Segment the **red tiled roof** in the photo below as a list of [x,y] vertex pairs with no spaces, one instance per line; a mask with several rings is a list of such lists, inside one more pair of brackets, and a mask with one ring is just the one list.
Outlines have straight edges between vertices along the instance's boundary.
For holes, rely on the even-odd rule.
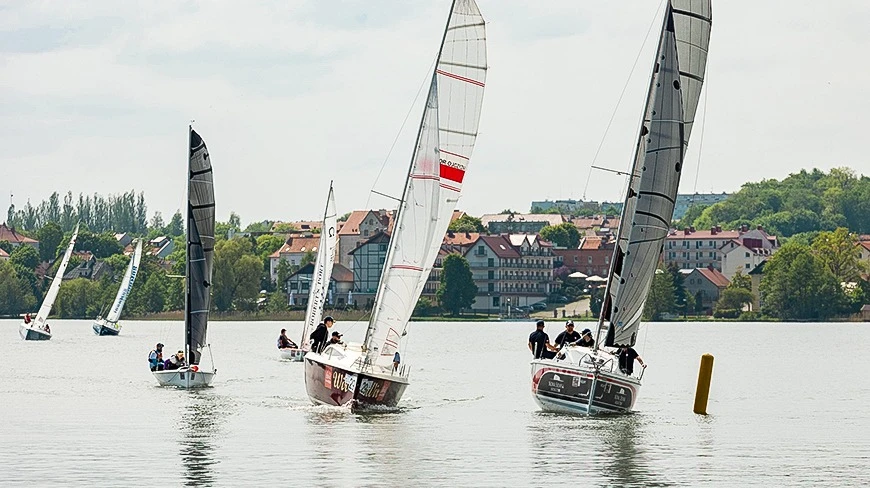
[[452,215],[451,218],[451,222],[456,220],[466,215],[466,213],[462,211],[458,210],[454,210]]
[[667,239],[677,240],[690,239],[738,239],[741,235],[739,231],[720,231],[713,233],[709,230],[698,230],[686,234],[683,230],[678,230],[673,233],[668,235]]
[[717,270],[713,268],[697,268],[696,270],[712,283],[716,286],[722,288],[726,287],[731,283],[726,276]]
[[579,249],[588,250],[597,250],[602,248],[603,244],[603,238],[595,236],[597,237],[588,236],[583,239],[580,244]]
[[[499,258],[520,258],[521,256],[513,247],[507,236],[500,235],[498,236],[480,236],[478,242],[483,241]],[[473,248],[469,246],[469,250]]]
[[37,243],[38,241],[20,234],[13,229],[7,226],[5,222],[4,224],[0,224],[0,241],[4,240],[14,244],[24,244]]
[[310,251],[316,252],[319,244],[320,238],[319,236],[315,237],[290,237],[286,243],[279,249],[269,256],[271,258],[279,258],[281,254],[298,253],[302,253]]
[[5,250],[1,249],[0,250],[0,258],[8,258],[9,256],[9,255]]
[[446,245],[459,246],[466,246],[474,243],[479,238],[480,234],[476,232],[452,232],[448,231],[442,242],[442,246]]
[[866,250],[870,251],[870,241],[860,241],[856,244],[859,246],[860,246],[864,247]]
[[598,227],[604,224],[605,216],[594,216],[590,218],[586,217],[573,219],[572,222],[577,229],[589,229],[594,227]]
[[353,282],[354,280],[353,272],[349,269],[343,265],[339,263],[334,263],[332,273],[331,278],[337,282]]
[[359,227],[370,213],[373,213],[375,217],[379,219],[379,225],[386,226],[389,231],[392,226],[392,212],[388,212],[383,210],[357,210],[352,212],[348,218],[340,228],[338,234],[341,235],[359,235],[360,231]]

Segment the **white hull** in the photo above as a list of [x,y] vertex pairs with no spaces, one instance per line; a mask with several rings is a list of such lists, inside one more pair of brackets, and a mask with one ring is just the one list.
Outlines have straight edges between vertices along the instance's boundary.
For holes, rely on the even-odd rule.
[[108,322],[104,319],[94,321],[92,328],[95,334],[100,336],[107,335],[118,335],[121,328],[120,324]]
[[588,415],[631,412],[639,394],[641,382],[639,377],[627,375],[618,370],[618,357],[603,351],[595,351],[581,347],[569,347],[564,349],[564,359],[540,359],[532,361],[532,392],[535,400],[543,411],[549,412]]
[[52,338],[52,334],[43,330],[38,328],[34,328],[27,325],[21,324],[19,327],[19,333],[23,340],[49,340]]
[[192,371],[186,368],[175,370],[152,371],[160,386],[172,386],[180,388],[202,388],[210,386],[216,374],[216,371],[206,371],[200,370],[196,371]]
[[279,349],[279,355],[281,359],[290,361],[295,362],[302,362],[305,355],[307,351],[301,349],[291,348],[285,348],[283,349]]

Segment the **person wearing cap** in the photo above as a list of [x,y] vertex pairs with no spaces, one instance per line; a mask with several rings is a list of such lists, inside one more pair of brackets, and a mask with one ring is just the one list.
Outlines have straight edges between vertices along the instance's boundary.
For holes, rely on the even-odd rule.
[[150,352],[148,359],[151,372],[152,371],[156,371],[163,370],[164,366],[162,352],[164,345],[161,343],[157,343],[155,349]]
[[342,334],[336,331],[332,331],[331,337],[328,343],[327,342],[327,346],[330,345],[334,344],[339,345],[343,345],[344,343],[340,340],[342,336]]
[[174,370],[182,368],[186,365],[185,360],[185,356],[183,351],[179,350],[178,352],[165,361],[164,366],[164,370]]
[[536,329],[529,337],[528,347],[533,354],[535,359],[551,359],[555,357],[557,348],[550,344],[548,335],[544,330],[545,324],[543,320],[538,320],[536,324]]
[[595,345],[595,341],[592,337],[591,330],[587,328],[581,332],[581,336],[580,340],[575,344],[579,346],[591,348]]
[[316,328],[310,335],[312,353],[313,352],[320,354],[326,345],[328,334],[328,328],[332,327],[334,323],[334,319],[330,316],[327,316]]
[[298,349],[298,346],[291,340],[286,336],[286,329],[281,329],[281,332],[277,342],[277,346],[279,350],[281,349],[285,349],[289,348],[294,349]]
[[647,366],[639,355],[636,350],[629,346],[623,346],[618,349],[619,369],[625,374],[631,376],[633,372],[633,364],[636,359],[644,369]]
[[555,340],[555,345],[558,350],[565,345],[571,344],[581,339],[581,336],[575,330],[575,326],[572,320],[568,320],[565,325],[566,330],[562,332],[558,335]]

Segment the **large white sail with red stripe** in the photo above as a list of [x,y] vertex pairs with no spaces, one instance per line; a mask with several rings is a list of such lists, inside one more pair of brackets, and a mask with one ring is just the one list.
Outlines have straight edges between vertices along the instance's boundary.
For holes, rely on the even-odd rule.
[[369,362],[385,365],[393,362],[394,354],[400,351],[408,322],[432,268],[457,201],[475,142],[480,115],[486,69],[485,36],[484,22],[474,0],[455,0],[452,6],[429,91],[404,192],[398,209],[376,298],[364,345]]

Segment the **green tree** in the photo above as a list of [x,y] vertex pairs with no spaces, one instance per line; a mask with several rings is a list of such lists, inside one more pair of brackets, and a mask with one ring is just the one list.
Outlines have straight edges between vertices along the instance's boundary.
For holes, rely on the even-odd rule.
[[678,220],[680,228],[684,228],[686,227],[695,225],[695,221],[701,216],[703,212],[710,205],[699,205],[691,205],[682,218]]
[[351,214],[351,212],[348,212],[339,217],[337,219],[338,222],[346,222],[349,218]]
[[316,253],[311,250],[307,250],[303,255],[300,261],[300,268],[305,266],[310,263],[314,263],[316,260]]
[[40,243],[40,248],[39,253],[41,261],[51,261],[56,257],[58,247],[63,239],[64,235],[60,225],[54,222],[47,222],[37,233],[37,238]]
[[673,276],[665,270],[657,270],[653,278],[649,293],[647,297],[643,314],[646,320],[660,320],[664,313],[672,312],[675,308],[675,293],[673,280]]
[[10,256],[9,260],[12,265],[17,265],[30,270],[34,270],[40,263],[40,259],[38,251],[29,245],[20,245],[14,249]]
[[183,217],[180,211],[176,211],[169,223],[166,227],[165,231],[168,236],[176,237],[184,234],[184,222]]
[[5,261],[0,261],[0,315],[18,315],[32,310],[35,305],[35,299],[28,283],[20,280],[13,265]]
[[841,227],[833,231],[828,231],[820,233],[813,242],[811,248],[824,264],[840,282],[853,282],[859,280],[861,275],[867,271],[859,259],[856,250],[858,239],[856,235]]
[[558,246],[570,249],[575,249],[579,246],[580,238],[579,230],[571,223],[563,223],[555,226],[546,226],[540,230],[540,234],[543,239],[552,242]]
[[283,312],[289,310],[288,302],[286,294],[279,292],[273,292],[268,295],[266,305],[266,311],[270,313],[278,313]]
[[291,223],[286,222],[282,222],[274,225],[274,232],[284,234],[298,231],[298,229]]
[[485,228],[480,219],[466,214],[457,219],[450,222],[448,229],[450,231],[460,233],[469,232],[484,232]]
[[719,299],[714,306],[714,317],[737,318],[743,310],[745,306],[751,305],[754,299],[754,295],[748,290],[739,286],[733,287],[728,286],[722,293]]
[[59,316],[63,318],[94,318],[99,312],[99,308],[102,304],[100,299],[101,297],[101,290],[98,282],[94,282],[85,278],[78,278],[69,281],[65,281],[61,287],[54,305],[56,311]]
[[747,290],[751,292],[752,287],[751,284],[751,279],[748,275],[743,275],[741,270],[738,270],[731,280],[727,288],[730,289],[742,289]]
[[256,242],[256,253],[262,260],[267,260],[270,255],[282,247],[285,241],[284,237],[268,234],[257,237]]
[[[76,240],[75,249],[81,251],[89,251],[97,258],[103,258],[120,253],[124,250],[112,232],[104,232],[99,234],[93,233],[87,230],[81,230]],[[64,239],[64,244],[69,242],[70,236]]]
[[252,254],[252,247],[249,239],[233,238],[235,239],[219,241],[215,249],[215,256],[212,289],[213,302],[216,309],[223,312],[236,309],[249,310],[254,307],[259,293],[260,277],[263,265],[262,261]]
[[248,225],[244,230],[245,232],[258,233],[266,233],[271,231],[272,226],[274,223],[273,221],[265,220],[260,222],[253,222]]
[[14,248],[10,242],[6,240],[2,240],[1,242],[0,240],[0,249],[4,250],[7,254],[11,254],[11,253],[14,249]]
[[846,298],[836,278],[820,258],[813,254],[809,247],[796,243],[787,243],[765,263],[764,274],[760,286],[760,292],[763,299],[763,311],[766,315],[785,320],[827,319],[842,309]]
[[440,284],[436,296],[441,305],[454,316],[458,316],[463,308],[469,308],[474,303],[478,288],[474,283],[471,271],[468,262],[462,255],[454,253],[446,256],[443,261],[443,269]]
[[276,278],[279,291],[286,293],[287,291],[287,281],[292,273],[292,267],[286,259],[280,259],[276,267]]
[[431,317],[437,313],[437,305],[430,299],[426,297],[420,297],[417,303],[413,312],[413,316],[418,317]]
[[165,307],[167,291],[166,286],[166,277],[161,273],[151,273],[147,278],[142,289],[142,297],[145,313],[153,313],[162,312]]

